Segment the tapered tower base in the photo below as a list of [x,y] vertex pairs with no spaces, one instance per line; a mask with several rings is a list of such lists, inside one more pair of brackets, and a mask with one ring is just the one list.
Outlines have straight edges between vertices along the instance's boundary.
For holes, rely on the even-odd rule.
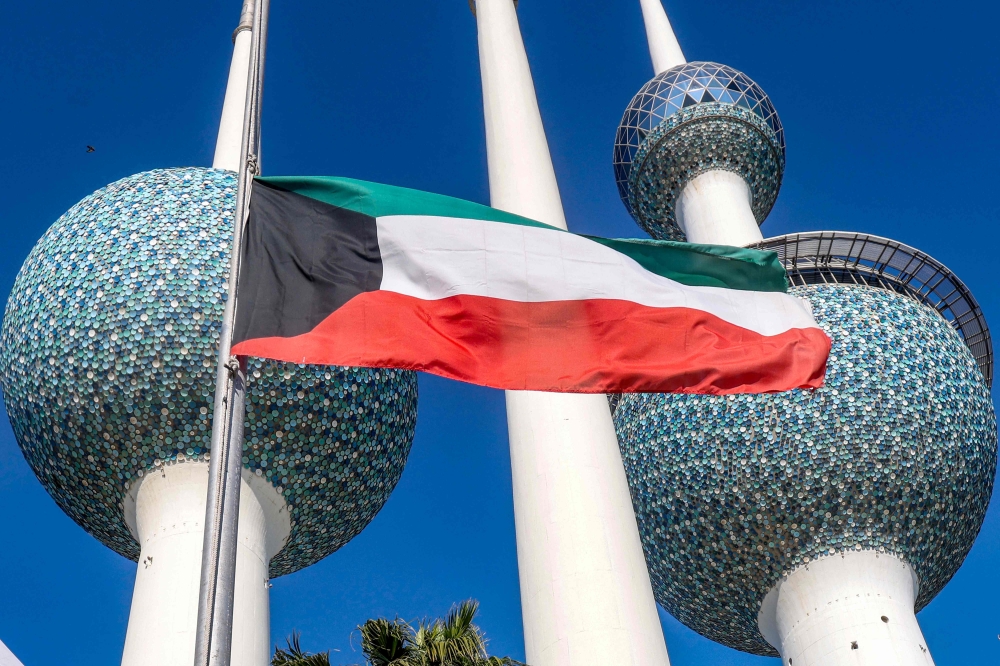
[[894,556],[870,551],[840,553],[815,561],[796,570],[772,589],[765,599],[758,619],[762,634],[781,654],[783,666],[933,666],[933,661],[914,613],[914,605],[918,590],[917,576],[909,566]]
[[[134,485],[126,503],[126,520],[140,544],[141,551],[121,666],[174,666],[193,663],[208,479],[208,463],[202,460],[164,465],[146,474]],[[284,544],[290,533],[289,515],[284,500],[267,481],[244,470],[240,501],[236,588],[233,619],[232,666],[267,666],[270,662],[268,567],[271,558]]]

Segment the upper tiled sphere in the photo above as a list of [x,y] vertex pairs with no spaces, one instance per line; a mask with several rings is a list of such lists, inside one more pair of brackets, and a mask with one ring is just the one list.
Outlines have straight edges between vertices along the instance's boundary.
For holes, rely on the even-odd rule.
[[744,177],[751,189],[754,214],[761,223],[776,200],[785,161],[785,144],[783,128],[774,106],[761,88],[743,73],[724,65],[708,62],[692,62],[675,67],[656,76],[640,90],[627,108],[617,132],[614,155],[615,176],[623,202],[640,225],[655,237],[682,240],[683,236],[674,219],[674,202],[686,183],[700,174],[713,169],[733,171]]
[[[177,460],[205,458],[210,447],[217,344],[226,293],[236,187],[235,174],[219,170],[186,168],[150,171],[118,181],[84,199],[56,221],[31,252],[17,278],[8,303],[0,337],[0,379],[13,429],[27,461],[60,507],[93,536],[126,557],[138,559],[139,549],[123,518],[123,499],[130,484],[154,467]],[[250,363],[243,466],[273,483],[289,505],[292,526],[289,541],[270,563],[272,576],[292,572],[325,557],[361,531],[381,508],[401,475],[415,428],[416,382],[414,373],[390,370],[307,367],[252,359]]]

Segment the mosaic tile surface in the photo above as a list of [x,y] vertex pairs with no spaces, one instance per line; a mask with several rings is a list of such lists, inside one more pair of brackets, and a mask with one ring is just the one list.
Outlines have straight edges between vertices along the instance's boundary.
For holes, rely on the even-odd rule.
[[834,340],[826,386],[820,390],[753,396],[624,395],[618,400],[615,419],[656,599],[680,621],[712,640],[753,654],[778,655],[757,631],[757,614],[766,592],[785,574],[811,559],[850,549],[868,549],[895,554],[913,566],[921,581],[917,610],[931,601],[961,565],[981,526],[992,493],[997,453],[996,419],[990,395],[976,361],[953,328],[932,309],[894,292],[861,286],[833,285],[794,288],[793,293],[809,298],[818,322]]
[[[226,294],[236,186],[234,174],[219,170],[184,168],[146,172],[119,181],[82,200],[51,227],[28,256],[11,292],[0,337],[0,378],[10,419],[25,458],[59,506],[88,532],[119,553],[136,561],[140,552],[122,517],[124,492],[136,476],[166,461],[206,458],[210,445],[217,342]],[[292,530],[288,544],[271,562],[272,576],[284,575],[318,561],[357,535],[382,507],[403,471],[415,428],[417,389],[414,373],[389,370],[310,367],[251,360],[243,465],[271,482],[282,493],[291,510]]]
[[746,75],[727,66],[709,62],[690,62],[657,75],[639,91],[627,108],[617,131],[614,153],[615,176],[621,198],[638,224],[655,238],[685,240],[673,214],[676,201],[687,182],[709,170],[727,170],[741,175],[750,187],[753,213],[760,224],[773,207],[780,187],[785,161],[784,132],[775,108],[763,90]]

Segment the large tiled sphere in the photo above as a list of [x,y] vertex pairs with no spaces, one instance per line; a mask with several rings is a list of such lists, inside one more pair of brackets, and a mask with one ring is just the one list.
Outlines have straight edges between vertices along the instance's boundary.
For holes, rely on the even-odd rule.
[[817,320],[834,342],[825,387],[818,390],[754,396],[625,395],[616,406],[615,419],[656,599],[683,623],[715,641],[755,654],[777,655],[757,629],[757,615],[766,592],[784,575],[812,559],[847,550],[868,549],[895,554],[911,565],[919,577],[918,610],[934,598],[963,562],[982,524],[993,487],[997,449],[996,421],[989,391],[975,359],[951,325],[929,307],[896,292],[862,286],[834,285],[798,287],[793,292],[810,300]]
[[758,85],[743,73],[724,65],[710,62],[690,62],[670,69],[656,76],[639,91],[627,108],[617,131],[614,153],[614,170],[621,198],[638,224],[656,239],[686,240],[675,219],[675,204],[686,184],[699,175],[711,170],[724,170],[736,173],[746,181],[752,197],[751,207],[758,222],[763,222],[776,200],[785,164],[785,142],[782,124],[770,99]]
[[[123,498],[132,481],[157,466],[182,459],[206,459],[210,445],[217,344],[226,295],[236,184],[234,173],[200,168],[149,171],[117,182],[89,196],[56,221],[31,252],[17,278],[7,306],[0,343],[0,381],[15,434],[28,463],[60,507],[93,536],[126,557],[138,559],[139,548],[123,520]],[[358,534],[381,508],[401,475],[415,430],[416,385],[414,373],[390,370],[311,367],[251,360],[243,465],[273,483],[290,506],[292,530],[287,546],[270,562],[272,575],[283,575],[318,561]]]

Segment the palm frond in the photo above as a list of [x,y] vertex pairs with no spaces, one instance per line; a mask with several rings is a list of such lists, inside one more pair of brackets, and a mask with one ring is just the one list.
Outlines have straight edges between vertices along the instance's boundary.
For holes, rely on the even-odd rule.
[[329,652],[316,654],[310,654],[303,651],[300,645],[300,634],[294,631],[291,636],[286,639],[286,649],[276,647],[274,655],[271,662],[272,666],[330,666],[329,656]]
[[397,619],[393,621],[382,618],[368,620],[358,628],[361,634],[362,651],[371,666],[420,666],[419,651],[414,648],[414,632],[407,622]]
[[491,656],[475,664],[475,666],[526,666],[525,664],[509,657],[501,657]]
[[470,599],[462,602],[451,608],[444,621],[444,626],[446,633],[450,636],[456,636],[465,634],[471,631],[476,632],[477,630],[473,623],[479,607],[478,601]]
[[487,656],[485,638],[473,622],[478,609],[478,602],[470,599],[451,608],[444,620],[437,620],[432,625],[421,625],[418,643],[423,650],[428,666],[458,666],[475,665]]
[[522,663],[507,657],[488,656],[486,636],[474,622],[479,606],[477,601],[470,599],[452,607],[444,619],[419,622],[415,630],[410,624],[401,620],[371,619],[359,628],[362,638],[362,648],[369,666],[526,666]]

